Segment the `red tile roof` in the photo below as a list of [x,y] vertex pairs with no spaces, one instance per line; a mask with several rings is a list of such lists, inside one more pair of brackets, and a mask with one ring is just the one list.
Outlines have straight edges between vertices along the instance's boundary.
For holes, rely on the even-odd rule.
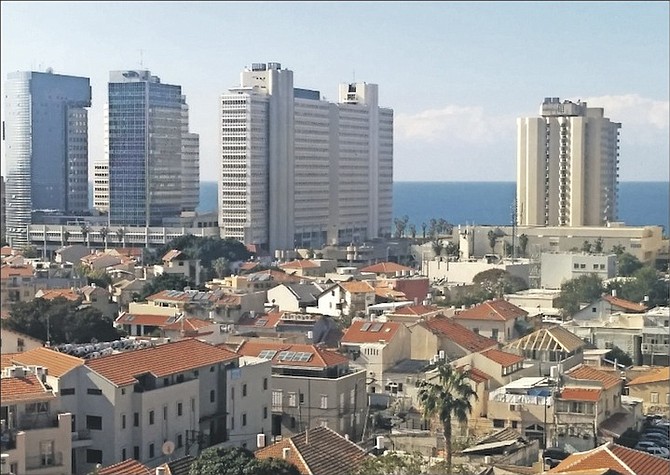
[[26,352],[16,354],[12,360],[18,364],[29,366],[41,366],[47,368],[48,374],[55,377],[60,377],[77,367],[84,365],[84,360],[80,358],[63,353],[44,347],[35,348]]
[[572,473],[581,470],[591,470],[603,468],[613,469],[622,474],[629,475],[658,475],[670,473],[670,461],[650,454],[611,443],[608,443],[589,451],[572,454],[547,473]]
[[[376,343],[382,340],[389,342],[395,337],[402,324],[395,322],[373,322],[361,320],[355,320],[346,331],[341,339],[341,343],[347,344],[366,343]],[[371,331],[372,328],[380,328],[376,331]]]
[[28,374],[22,377],[3,377],[0,383],[0,398],[4,404],[9,404],[23,401],[51,399],[55,398],[54,394],[45,388],[41,381],[33,374]]
[[508,321],[520,317],[525,317],[529,313],[505,300],[493,300],[482,303],[471,308],[462,311],[454,316],[455,319],[470,320]]
[[117,386],[123,386],[133,384],[137,382],[136,376],[146,373],[150,373],[157,377],[162,377],[228,361],[238,359],[238,355],[229,351],[198,340],[189,338],[144,349],[140,349],[102,357],[86,361],[86,365],[92,370],[98,373]]
[[102,468],[95,472],[98,475],[153,475],[154,472],[146,466],[134,459],[128,459],[124,461],[110,466]]
[[163,330],[172,331],[176,330],[181,331],[182,330],[186,332],[197,332],[201,329],[210,326],[214,324],[213,322],[195,318],[183,318],[175,322],[169,324],[163,327]]
[[[284,366],[314,368],[323,368],[349,363],[347,357],[335,351],[322,348],[314,345],[270,342],[252,339],[246,341],[241,344],[237,351],[239,355],[257,357],[263,350],[273,351],[277,351],[271,358],[273,366]],[[312,355],[308,361],[287,361],[279,359],[279,355],[282,351],[308,353]],[[218,346],[222,348],[224,344]]]
[[12,366],[12,362],[13,358],[17,355],[19,355],[22,353],[3,353],[1,354],[0,355],[0,370],[4,369],[5,367]]
[[365,281],[356,281],[352,281],[346,282],[339,284],[342,289],[349,293],[375,293],[375,288],[371,284]]
[[599,389],[582,388],[566,387],[558,397],[563,400],[578,401],[582,401],[597,402],[600,398],[602,391]]
[[432,314],[441,310],[440,307],[435,306],[415,305],[410,306],[402,307],[395,310],[393,312],[394,315],[402,315],[415,316],[419,317]]
[[611,304],[611,305],[622,308],[627,311],[632,312],[643,312],[647,309],[646,306],[633,302],[623,299],[609,295],[603,295],[603,299]]
[[468,368],[464,367],[466,366],[462,366],[456,369],[461,372],[468,370],[468,378],[478,384],[491,379],[491,376],[484,372],[474,367]]
[[391,262],[384,262],[361,268],[359,272],[369,272],[379,274],[383,274],[394,273],[400,271],[411,271],[412,269],[408,267]]
[[615,373],[599,370],[590,366],[583,364],[574,368],[565,373],[571,378],[581,380],[593,380],[602,382],[605,390],[607,390],[621,384],[622,380]]
[[319,265],[310,260],[306,259],[300,260],[295,260],[285,263],[280,264],[279,267],[282,269],[305,269],[318,268]]
[[168,325],[168,320],[176,318],[174,316],[166,315],[136,314],[132,314],[124,312],[115,319],[115,323],[121,325],[139,325],[160,327],[164,327]]
[[444,316],[439,315],[435,317],[419,324],[433,332],[438,334],[451,340],[466,350],[472,352],[478,352],[498,346],[496,341],[482,336],[475,333],[451,319]]
[[524,358],[520,356],[515,354],[509,353],[496,349],[490,349],[481,353],[482,355],[504,367],[506,367],[523,362]]
[[245,262],[239,266],[239,270],[242,271],[250,271],[254,269],[260,265],[258,262]]
[[7,256],[12,255],[13,250],[12,249],[10,246],[2,246],[0,249],[0,256],[4,257]]
[[44,289],[37,292],[36,297],[42,298],[46,300],[52,300],[56,298],[61,297],[71,301],[76,301],[82,298],[82,297],[77,291],[70,288],[63,288],[59,289],[53,288],[51,289]]
[[0,279],[3,280],[9,279],[11,277],[30,277],[34,275],[34,270],[32,266],[28,264],[24,265],[17,266],[7,265],[2,265],[0,268]]
[[273,269],[264,270],[245,275],[247,278],[251,278],[254,276],[258,276],[267,275],[271,277],[273,281],[280,283],[295,283],[300,282],[301,278],[297,276]]
[[670,367],[663,367],[665,368],[656,369],[641,375],[635,378],[627,384],[630,385],[634,385],[656,383],[666,382],[670,380]]

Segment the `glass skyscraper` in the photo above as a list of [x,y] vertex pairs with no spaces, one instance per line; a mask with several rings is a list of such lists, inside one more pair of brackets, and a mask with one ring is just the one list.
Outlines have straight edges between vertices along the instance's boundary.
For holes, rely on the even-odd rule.
[[180,86],[161,83],[159,78],[146,70],[111,71],[108,89],[108,112],[107,119],[109,174],[109,220],[111,225],[142,226],[160,226],[163,218],[178,216],[184,208],[182,128],[184,124],[183,110],[185,103]]
[[27,227],[32,221],[32,212],[80,213],[88,210],[88,118],[86,108],[91,106],[91,86],[88,78],[54,74],[50,72],[16,72],[8,74],[6,84],[5,111],[5,138],[7,173],[6,189],[7,203],[6,223],[8,240],[13,247],[21,247],[27,245]]

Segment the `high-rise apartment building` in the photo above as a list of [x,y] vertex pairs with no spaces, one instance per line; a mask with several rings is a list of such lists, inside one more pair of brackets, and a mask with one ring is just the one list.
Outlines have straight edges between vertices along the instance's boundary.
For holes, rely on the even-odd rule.
[[621,125],[605,117],[603,108],[589,108],[585,102],[561,101],[557,98],[546,98],[541,106],[540,117],[518,119],[517,184],[518,219],[519,225],[562,226],[602,226],[617,219],[618,170],[619,150],[619,130]]
[[27,227],[32,222],[32,212],[80,213],[88,210],[88,117],[86,108],[91,106],[91,86],[88,78],[54,74],[50,72],[9,72],[6,84],[5,109],[5,143],[7,171],[6,191],[7,195],[7,236],[11,245],[19,247],[27,244]]
[[94,171],[94,185],[93,189],[94,193],[93,200],[93,208],[102,213],[109,213],[109,166],[107,160],[98,160],[93,163]]
[[390,233],[392,217],[393,146],[393,110],[378,107],[378,85],[362,83],[342,85],[338,104],[323,101],[318,91],[295,88],[293,84],[293,72],[276,63],[256,63],[242,72],[240,86],[231,89],[221,97],[221,174],[219,178],[219,220],[222,236],[235,238],[247,244],[256,244],[271,251],[298,247],[320,247],[327,243],[358,241]]
[[181,131],[182,149],[182,211],[193,212],[199,204],[200,184],[199,147],[199,135],[189,131],[189,108],[186,102],[186,97],[182,95],[182,127]]
[[[159,226],[164,218],[179,216],[182,210],[192,208],[192,198],[187,205],[184,198],[184,142],[181,135],[185,119],[182,114],[185,103],[180,86],[161,83],[160,79],[146,70],[111,71],[108,89],[108,104],[106,134],[108,145],[109,189],[109,222],[113,225],[142,226]],[[197,144],[187,137],[188,162],[194,163],[193,155],[197,155]]]

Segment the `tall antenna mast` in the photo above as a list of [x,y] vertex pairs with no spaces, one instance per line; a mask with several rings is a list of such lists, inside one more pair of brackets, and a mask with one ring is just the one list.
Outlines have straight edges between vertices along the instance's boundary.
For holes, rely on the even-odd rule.
[[140,68],[143,68],[143,50],[141,49],[139,50],[140,56],[140,60],[139,65],[140,63]]

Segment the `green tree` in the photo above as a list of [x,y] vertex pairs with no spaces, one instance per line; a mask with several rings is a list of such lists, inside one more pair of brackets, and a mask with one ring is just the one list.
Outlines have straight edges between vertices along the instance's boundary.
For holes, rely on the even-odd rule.
[[620,348],[615,345],[609,352],[604,355],[605,359],[612,361],[617,361],[617,363],[621,364],[627,367],[632,365],[633,363],[632,357]]
[[107,226],[102,226],[99,232],[102,238],[104,244],[104,248],[106,251],[108,243],[107,241],[107,237],[109,233],[109,230]]
[[28,246],[24,246],[21,250],[21,254],[26,258],[36,258],[40,256],[40,254],[36,246],[32,245],[26,245]]
[[513,275],[502,269],[493,268],[476,274],[473,278],[473,283],[479,286],[490,298],[494,296],[501,296],[506,293],[512,293],[529,288],[522,278]]
[[459,248],[458,245],[453,243],[454,242],[448,242],[445,247],[445,251],[446,255],[451,256],[458,256],[459,252]]
[[528,236],[522,233],[519,237],[519,244],[522,258],[523,257],[525,257],[528,243]]
[[230,273],[230,262],[224,257],[220,257],[213,261],[212,265],[216,276],[220,279],[229,275]]
[[618,256],[619,256],[625,252],[625,246],[621,245],[622,244],[618,244],[613,246],[611,252],[612,252]]
[[617,262],[617,269],[618,275],[626,277],[631,276],[639,269],[643,267],[643,265],[638,258],[631,254],[626,252],[622,252],[622,253],[618,255]]
[[417,232],[415,224],[411,223],[413,224],[409,224],[408,228],[410,235],[412,239],[416,239],[416,232]]
[[88,343],[94,338],[99,341],[111,341],[119,338],[123,334],[114,327],[111,319],[102,315],[100,311],[90,307],[80,308],[81,300],[71,301],[61,297],[50,300],[36,298],[29,302],[17,302],[12,306],[9,317],[2,322],[3,327],[11,329],[54,344],[69,343]]
[[[656,270],[649,266],[643,266],[637,270],[632,275],[633,279],[622,284],[620,290],[620,296],[625,299],[634,302],[643,302],[646,306],[651,307],[661,305],[667,305],[668,297],[670,293],[668,282],[664,281]],[[647,301],[644,300],[647,296]]]
[[604,244],[603,239],[602,237],[598,237],[595,242],[593,247],[593,251],[596,253],[602,253],[603,251],[603,246]]
[[437,364],[437,382],[421,380],[418,385],[419,390],[418,394],[424,417],[429,418],[435,417],[441,422],[445,441],[445,449],[448,475],[452,473],[452,419],[455,419],[462,424],[466,423],[472,409],[472,399],[477,400],[477,395],[470,385],[468,373],[455,370],[449,363],[443,361]]
[[162,274],[152,280],[144,285],[139,295],[140,302],[144,300],[149,296],[165,290],[182,290],[186,287],[194,287],[193,283],[181,274]]
[[365,459],[359,468],[355,471],[353,475],[415,475],[443,473],[444,467],[439,467],[440,463],[433,466],[427,466],[426,461],[419,451],[411,454],[400,454],[392,452],[376,457],[370,457]]
[[442,254],[444,250],[444,246],[440,240],[439,239],[435,239],[435,240],[431,242],[431,248],[436,257],[438,257]]
[[394,218],[394,223],[396,231],[396,238],[400,238],[404,236],[407,225],[409,221],[409,217],[406,215],[403,216],[399,218]]
[[423,239],[426,239],[426,231],[428,226],[427,223],[423,222],[421,225],[422,231],[422,235]]
[[493,230],[489,230],[487,234],[487,236],[489,244],[491,250],[491,254],[495,252],[495,248],[498,236],[497,235]]
[[591,253],[592,249],[592,244],[587,240],[586,239],[582,245],[581,250],[581,251],[587,253]]
[[564,316],[570,316],[579,311],[581,303],[589,303],[594,301],[602,295],[603,291],[602,279],[595,274],[581,275],[577,278],[566,281],[561,286],[561,292],[556,302],[557,307],[560,308]]
[[254,458],[253,453],[246,449],[237,447],[213,447],[204,450],[196,459],[192,464],[189,471],[189,475],[295,475],[299,475],[298,468],[282,459],[273,458],[260,460]]

